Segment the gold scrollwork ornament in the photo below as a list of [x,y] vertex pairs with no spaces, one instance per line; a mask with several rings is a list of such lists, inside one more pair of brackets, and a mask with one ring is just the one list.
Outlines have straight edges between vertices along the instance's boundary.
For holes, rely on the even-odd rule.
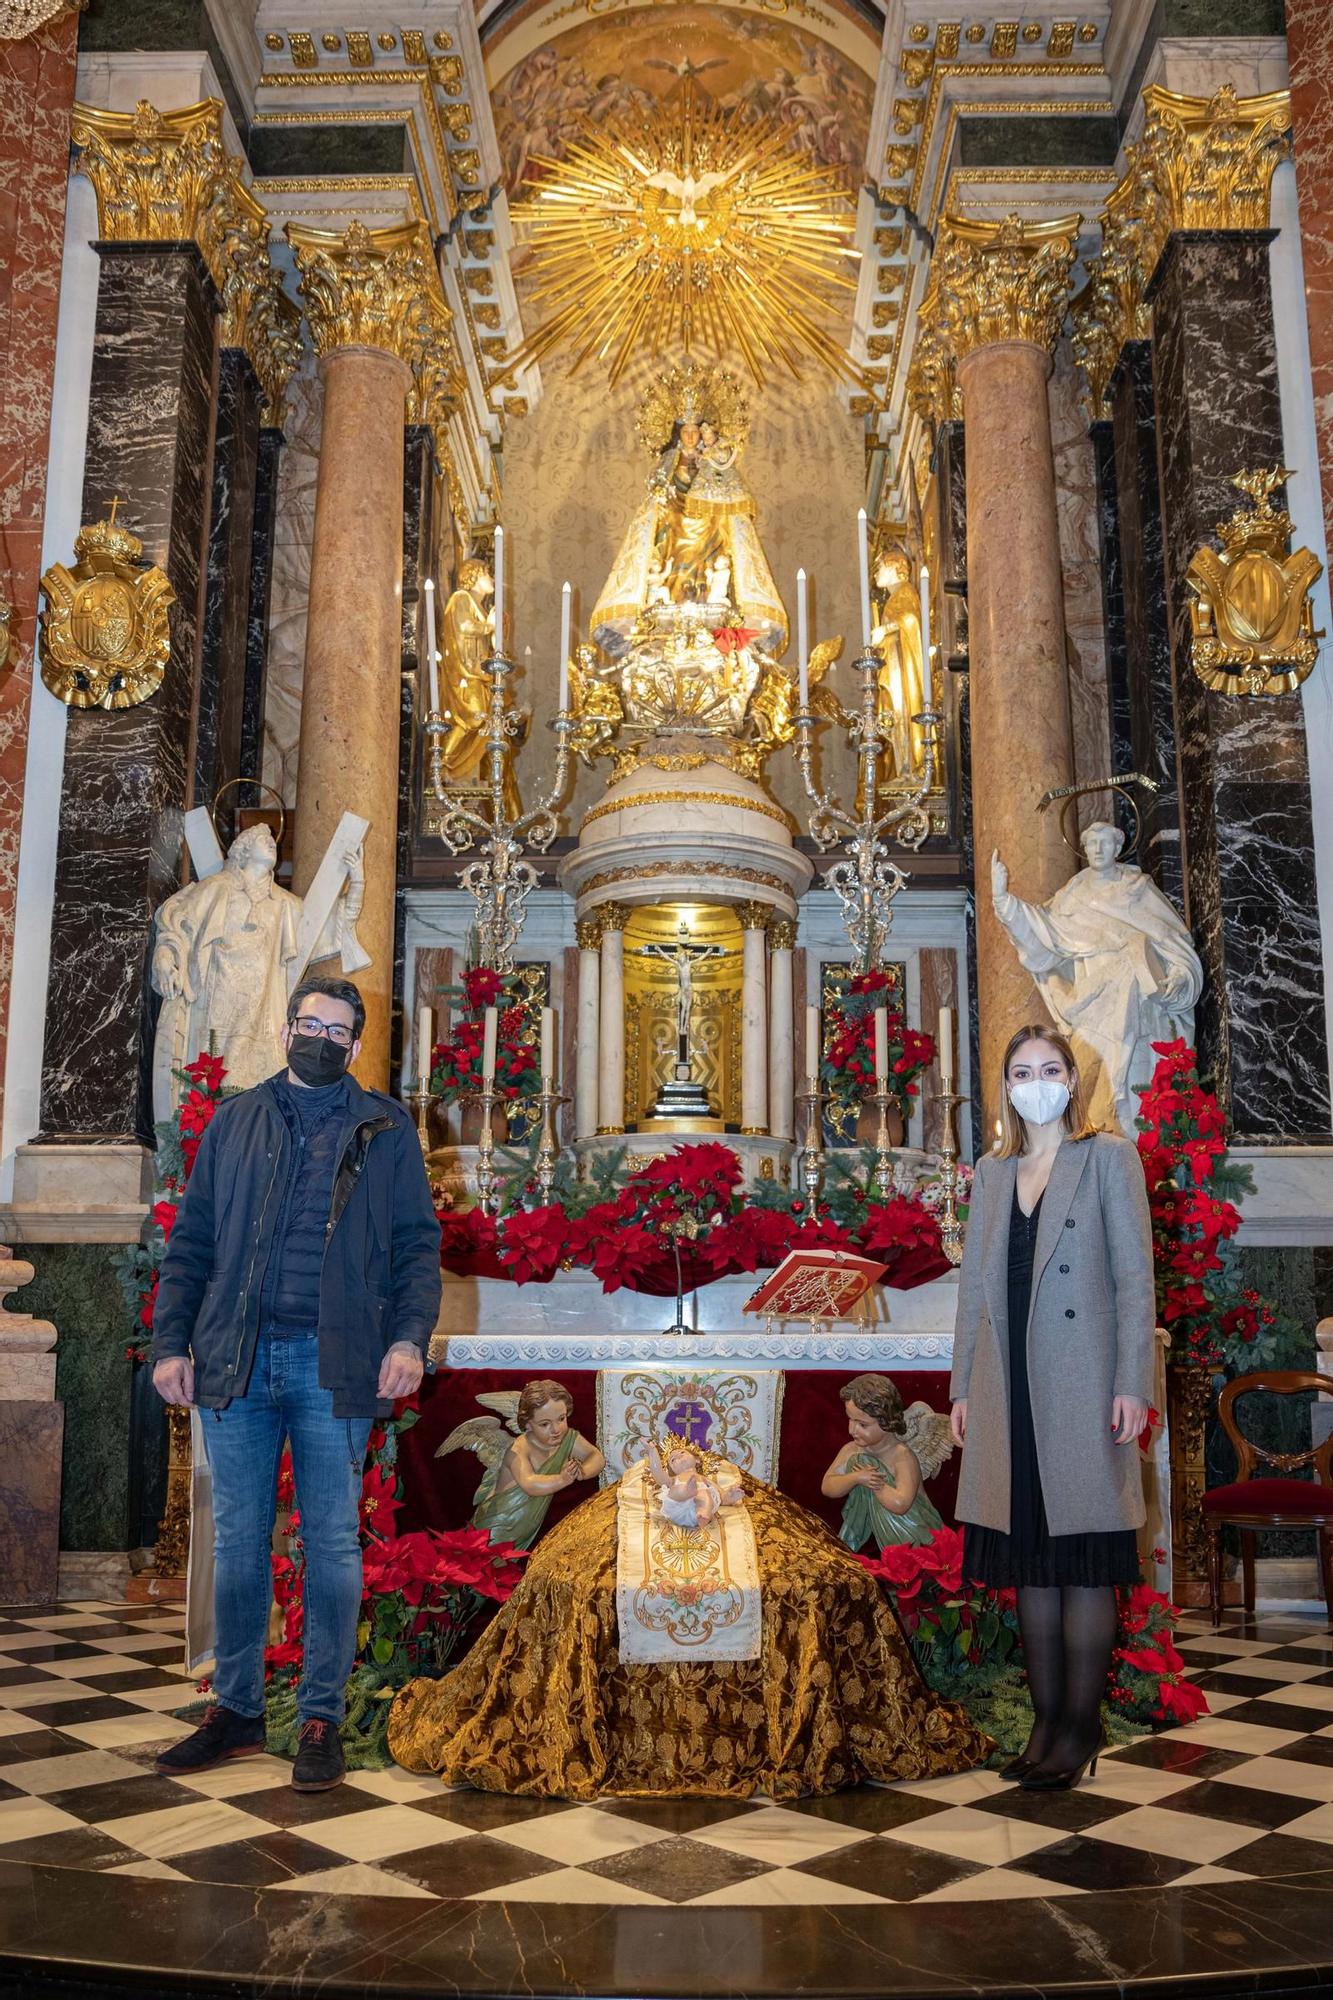
[[1270,696],[1290,693],[1309,677],[1323,633],[1314,631],[1310,592],[1323,567],[1310,549],[1288,550],[1292,524],[1286,509],[1273,506],[1272,495],[1291,476],[1288,469],[1277,466],[1235,476],[1232,482],[1249,500],[1218,526],[1221,553],[1204,544],[1191,559],[1185,575],[1198,600],[1190,604],[1193,671],[1209,689],[1231,695]]
[[118,500],[113,500],[109,519],[83,527],[75,541],[76,564],[72,570],[55,563],[40,579],[47,603],[41,619],[40,650],[42,680],[51,693],[72,708],[118,710],[138,705],[155,693],[162,683],[171,645],[168,614],[177,597],[164,572],[158,566],[140,567],[144,543],[114,520]]

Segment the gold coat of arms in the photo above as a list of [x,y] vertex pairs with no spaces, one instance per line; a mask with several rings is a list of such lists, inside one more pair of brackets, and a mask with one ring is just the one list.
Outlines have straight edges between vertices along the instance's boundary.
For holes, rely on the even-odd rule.
[[1192,660],[1196,674],[1211,690],[1240,695],[1276,695],[1292,692],[1311,673],[1323,633],[1314,631],[1310,591],[1323,566],[1310,549],[1287,550],[1292,526],[1288,512],[1272,504],[1272,494],[1291,474],[1281,466],[1236,476],[1232,482],[1249,500],[1218,526],[1222,552],[1205,545],[1194,554],[1185,575],[1198,600],[1191,604]]
[[54,564],[40,579],[47,602],[42,614],[39,647],[43,682],[56,697],[73,708],[118,710],[141,704],[160,687],[170,653],[169,610],[177,597],[164,572],[158,566],[141,567],[143,543],[114,519],[118,501],[113,500],[109,519],[84,527],[75,540],[75,568]]

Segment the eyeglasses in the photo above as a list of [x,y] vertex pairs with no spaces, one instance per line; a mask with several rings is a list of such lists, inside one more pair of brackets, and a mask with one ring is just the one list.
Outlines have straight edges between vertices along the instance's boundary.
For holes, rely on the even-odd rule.
[[339,1047],[350,1047],[354,1039],[354,1030],[344,1025],[327,1023],[317,1017],[307,1015],[296,1018],[292,1025],[296,1034],[313,1038],[323,1036]]

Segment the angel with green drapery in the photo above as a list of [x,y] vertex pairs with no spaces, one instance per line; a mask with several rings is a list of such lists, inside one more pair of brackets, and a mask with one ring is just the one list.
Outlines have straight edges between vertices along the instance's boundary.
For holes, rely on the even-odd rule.
[[604,1455],[572,1426],[573,1397],[564,1386],[549,1378],[527,1382],[522,1389],[481,1394],[476,1400],[500,1414],[467,1419],[451,1432],[434,1454],[440,1458],[462,1447],[476,1452],[485,1469],[475,1495],[470,1526],[487,1530],[489,1541],[529,1549],[540,1532],[554,1495],[579,1481],[595,1481],[604,1468]]
[[845,1501],[839,1539],[853,1550],[872,1541],[880,1549],[892,1544],[925,1544],[943,1523],[922,1482],[939,1471],[953,1449],[948,1416],[919,1401],[905,1410],[899,1390],[888,1376],[865,1373],[844,1386],[839,1394],[847,1409],[849,1438],[824,1476],[820,1489],[826,1497]]

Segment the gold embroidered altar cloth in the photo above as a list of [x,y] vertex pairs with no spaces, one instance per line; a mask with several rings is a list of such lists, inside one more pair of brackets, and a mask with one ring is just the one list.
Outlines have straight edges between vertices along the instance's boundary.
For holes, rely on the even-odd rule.
[[442,1680],[414,1680],[397,1695],[389,1720],[389,1747],[401,1766],[482,1790],[587,1801],[603,1796],[769,1796],[777,1800],[831,1792],[866,1780],[918,1780],[959,1772],[982,1763],[992,1746],[958,1709],[927,1690],[881,1586],[818,1520],[770,1487],[747,1478],[744,1492],[755,1530],[762,1597],[762,1652],[757,1661],[732,1664],[630,1665],[619,1655],[616,1608],[617,1497],[613,1487],[578,1506],[538,1542],[519,1587],[458,1668]]
[[[618,1649],[622,1664],[668,1664],[687,1661],[736,1662],[758,1660],[761,1650],[761,1590],[753,1524],[745,1506],[721,1506],[707,1527],[686,1528],[665,1519],[656,1503],[656,1494],[641,1459],[614,1486],[618,1501],[617,1596]],[[727,1464],[712,1475],[724,1491],[742,1484],[738,1469]]]

